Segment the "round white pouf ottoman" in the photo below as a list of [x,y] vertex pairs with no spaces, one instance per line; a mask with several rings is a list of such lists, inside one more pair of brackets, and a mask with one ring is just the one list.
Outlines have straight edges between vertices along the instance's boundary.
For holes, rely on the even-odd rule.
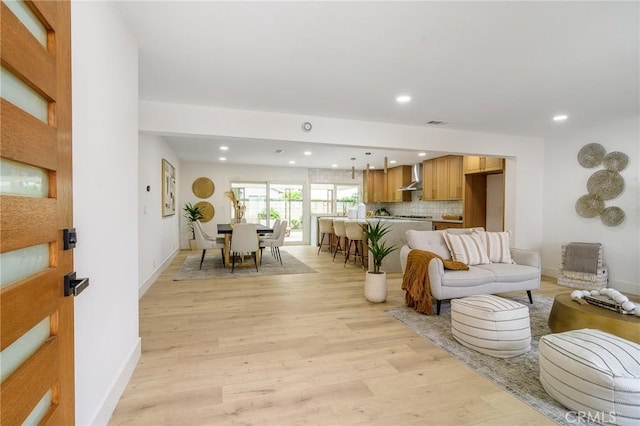
[[460,343],[465,346],[485,354],[500,358],[507,358],[517,356],[528,352],[531,348],[531,337],[529,311],[527,306],[514,301],[491,295],[479,295],[451,300],[451,324],[453,337]]
[[640,425],[640,345],[603,331],[591,329],[581,329],[542,336],[539,343],[540,381],[547,393],[557,401],[569,409],[582,413],[590,419],[602,423],[611,423],[619,425]]

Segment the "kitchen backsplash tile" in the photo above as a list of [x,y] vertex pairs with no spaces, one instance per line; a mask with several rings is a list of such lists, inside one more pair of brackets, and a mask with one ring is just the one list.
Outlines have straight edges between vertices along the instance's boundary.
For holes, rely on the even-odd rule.
[[435,219],[439,219],[443,215],[462,215],[463,209],[463,205],[461,200],[453,201],[422,201],[418,198],[422,195],[417,192],[413,193],[411,202],[391,203],[371,203],[367,204],[367,210],[375,211],[379,208],[384,207],[389,211],[391,215],[420,216],[431,216]]

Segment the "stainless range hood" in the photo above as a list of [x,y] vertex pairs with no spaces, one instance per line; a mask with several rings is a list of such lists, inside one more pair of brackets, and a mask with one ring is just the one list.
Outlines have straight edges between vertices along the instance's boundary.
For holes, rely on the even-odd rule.
[[401,191],[407,191],[422,190],[422,177],[423,167],[422,163],[416,163],[412,165],[412,182],[404,186],[399,189]]

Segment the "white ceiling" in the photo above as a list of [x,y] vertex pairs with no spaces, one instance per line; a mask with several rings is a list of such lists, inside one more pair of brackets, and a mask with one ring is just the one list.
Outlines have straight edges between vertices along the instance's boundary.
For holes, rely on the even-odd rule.
[[[230,2],[137,1],[117,4],[139,44],[140,99],[148,100],[373,121],[423,126],[429,119],[448,122],[444,128],[547,138],[559,129],[581,128],[640,113],[639,61],[640,15],[638,2]],[[268,165],[276,146],[286,150],[282,155],[306,149],[302,144],[258,141],[232,141],[236,151],[243,150],[248,162]],[[181,159],[218,158],[217,145],[230,141],[167,137]],[[349,152],[315,145],[310,159],[298,154],[296,166],[327,167],[332,158],[350,158]],[[406,164],[412,163],[416,153],[386,152],[375,155],[396,157]],[[414,100],[402,106],[394,101],[399,94],[410,94]],[[551,116],[562,113],[570,116],[566,123],[554,123]]]

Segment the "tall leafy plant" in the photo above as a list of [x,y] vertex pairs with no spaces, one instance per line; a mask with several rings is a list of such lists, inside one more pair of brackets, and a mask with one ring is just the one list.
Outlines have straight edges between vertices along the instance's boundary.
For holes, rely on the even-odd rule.
[[190,203],[186,203],[183,209],[185,213],[184,216],[187,220],[187,225],[190,230],[192,234],[192,239],[195,239],[195,235],[194,226],[193,222],[203,219],[204,216],[198,207],[193,205]]
[[362,225],[364,234],[367,241],[367,247],[370,252],[374,262],[374,265],[372,273],[376,274],[380,274],[380,267],[384,258],[398,248],[393,245],[386,245],[382,238],[385,235],[390,231],[390,226],[386,225],[381,221],[377,221],[374,223],[369,222],[365,225]]

